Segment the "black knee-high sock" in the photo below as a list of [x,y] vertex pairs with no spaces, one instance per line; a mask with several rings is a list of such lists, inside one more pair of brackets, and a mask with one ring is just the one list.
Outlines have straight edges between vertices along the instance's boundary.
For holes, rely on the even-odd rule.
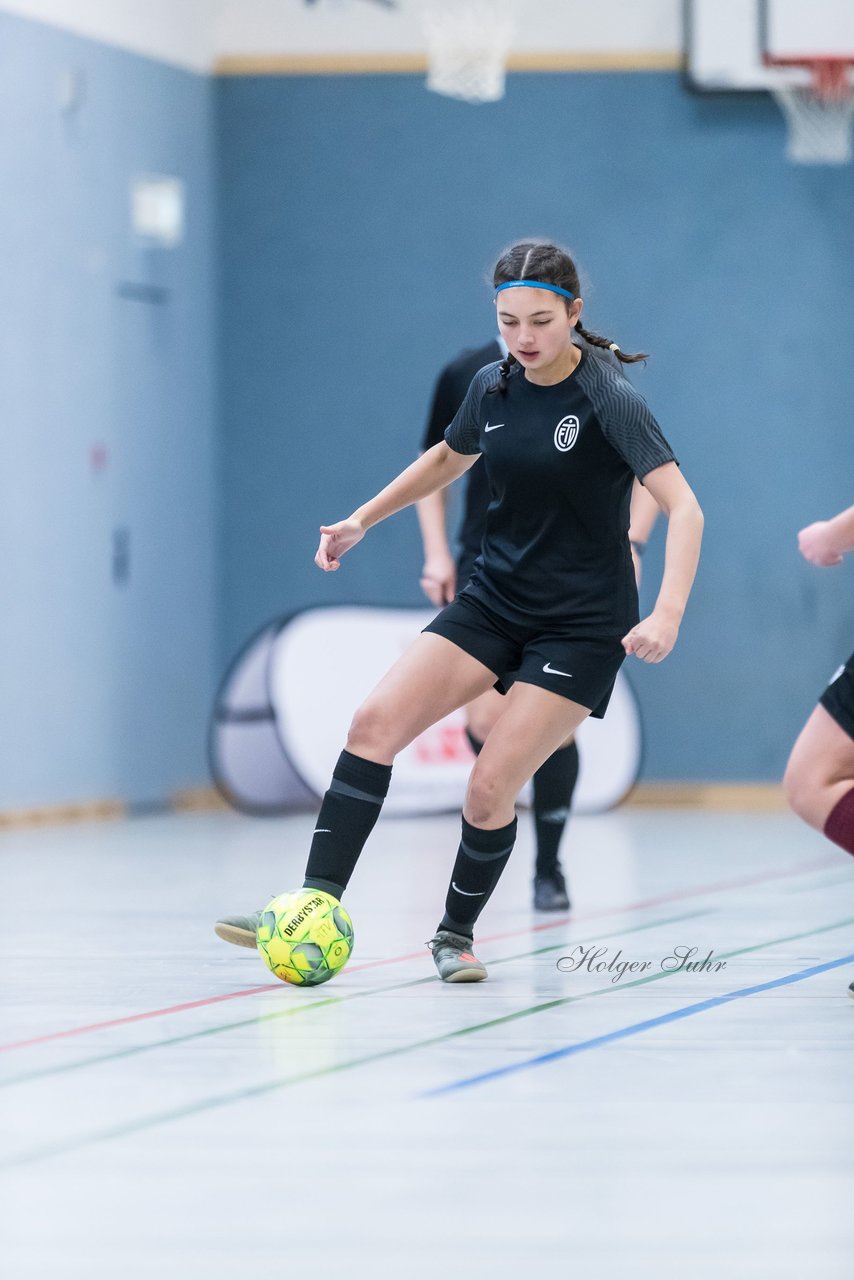
[[343,750],[333,772],[332,782],[323,799],[309,853],[304,884],[306,888],[320,889],[340,898],[349,881],[363,847],[375,824],[388,791],[392,768],[365,759]]
[[535,871],[536,876],[548,876],[558,867],[558,851],[560,842],[569,814],[579,769],[579,758],[577,746],[574,741],[569,745],[553,753],[533,775],[533,813],[535,824],[537,848]]
[[516,836],[517,821],[515,817],[510,824],[495,830],[487,830],[475,827],[462,818],[462,835],[445,904],[445,914],[438,928],[471,937],[474,925],[497,884],[512,851]]

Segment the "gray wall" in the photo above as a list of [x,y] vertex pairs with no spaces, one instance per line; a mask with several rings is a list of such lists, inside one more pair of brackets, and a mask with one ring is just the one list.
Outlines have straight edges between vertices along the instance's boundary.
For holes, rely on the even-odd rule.
[[[0,562],[2,709],[0,716],[0,810],[109,797],[145,801],[205,781],[204,728],[214,680],[213,166],[210,80],[0,13],[0,256],[2,425],[0,429]],[[172,173],[187,183],[188,226],[184,244],[172,251],[146,249],[133,241],[129,215],[129,183],[139,173]],[[58,104],[61,76],[71,68],[85,79],[84,96],[76,112],[63,113]],[[129,537],[129,579],[122,585],[113,581],[113,541]],[[126,299],[117,291],[125,284],[162,289],[160,304]],[[104,469],[92,468],[92,448],[106,449]]]

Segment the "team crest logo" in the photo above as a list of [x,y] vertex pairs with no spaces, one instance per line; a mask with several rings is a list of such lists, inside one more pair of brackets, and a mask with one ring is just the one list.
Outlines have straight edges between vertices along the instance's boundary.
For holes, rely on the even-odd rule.
[[568,452],[574,445],[578,437],[580,426],[578,417],[571,415],[561,420],[556,428],[554,436],[554,443],[557,449],[562,452]]

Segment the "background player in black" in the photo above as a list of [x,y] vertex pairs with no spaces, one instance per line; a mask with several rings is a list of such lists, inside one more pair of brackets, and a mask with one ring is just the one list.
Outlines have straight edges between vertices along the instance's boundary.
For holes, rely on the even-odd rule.
[[[417,503],[417,511],[426,554],[420,584],[430,600],[439,606],[449,603],[456,593],[456,584],[463,586],[480,551],[489,499],[488,479],[482,462],[476,462],[466,474],[461,519],[457,537],[459,547],[456,562],[450,555],[446,533],[444,491],[440,491]],[[423,453],[444,440],[444,434],[463,402],[473,378],[485,366],[502,360],[507,354],[507,347],[495,339],[481,347],[465,350],[442,369],[434,387],[428,419],[420,445]]]
[[[790,805],[800,817],[850,854],[854,855],[854,657],[853,653],[825,690],[794,745],[785,771],[784,784]],[[830,520],[816,522],[801,530],[798,537],[800,551],[810,563],[823,567],[839,566],[846,554],[854,550],[854,509],[853,505]],[[848,991],[854,997],[853,982]]]
[[[481,554],[467,588],[419,636],[358,709],[320,810],[308,858],[305,885],[341,898],[387,793],[394,756],[427,728],[498,683],[509,690],[505,707],[472,768],[462,817],[462,834],[441,923],[430,945],[443,981],[483,980],[487,971],[471,952],[473,928],[512,851],[516,831],[515,800],[521,787],[587,716],[604,714],[617,671],[626,654],[659,663],[675,644],[696,569],[702,532],[702,513],[646,403],[629,383],[571,342],[582,311],[577,271],[569,255],[549,244],[525,242],[503,254],[493,273],[500,330],[511,352],[507,360],[480,372],[445,437],[349,518],[322,529],[315,563],[326,572],[339,570],[342,558],[374,524],[457,479],[485,452],[492,496]],[[628,539],[628,511],[633,474],[644,482],[668,518],[664,574],[655,609],[640,621]],[[229,940],[254,945],[253,916],[218,922],[217,931]],[[611,345],[585,330],[583,334],[593,345]]]
[[[456,559],[448,545],[445,489],[416,503],[425,556],[420,585],[428,599],[438,608],[450,602],[471,576],[482,543],[490,494],[482,458],[466,473]],[[571,807],[579,770],[579,752],[573,737],[551,756],[533,775],[532,813],[536,840],[533,903],[537,910],[567,910],[570,904],[566,880],[558,852]],[[421,446],[424,452],[439,443],[463,402],[471,382],[478,370],[507,356],[507,345],[500,338],[483,346],[463,351],[443,368],[436,381]],[[466,707],[466,735],[476,756],[503,708],[503,698],[492,689]],[[633,493],[629,536],[638,579],[640,572],[640,555],[659,508],[655,502],[636,481]],[[596,355],[620,370],[616,355],[607,348]],[[586,341],[575,335],[574,340],[583,347]]]

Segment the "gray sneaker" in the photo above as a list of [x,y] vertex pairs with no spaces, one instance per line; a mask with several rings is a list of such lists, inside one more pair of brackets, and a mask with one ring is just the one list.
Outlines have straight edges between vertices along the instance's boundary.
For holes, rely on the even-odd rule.
[[472,939],[446,930],[440,930],[427,944],[432,954],[441,979],[447,982],[472,982],[484,980],[487,976],[487,968],[471,953]]
[[255,949],[256,945],[256,930],[262,912],[258,911],[246,916],[239,916],[223,918],[217,921],[214,927],[216,935],[227,942],[240,946]]

